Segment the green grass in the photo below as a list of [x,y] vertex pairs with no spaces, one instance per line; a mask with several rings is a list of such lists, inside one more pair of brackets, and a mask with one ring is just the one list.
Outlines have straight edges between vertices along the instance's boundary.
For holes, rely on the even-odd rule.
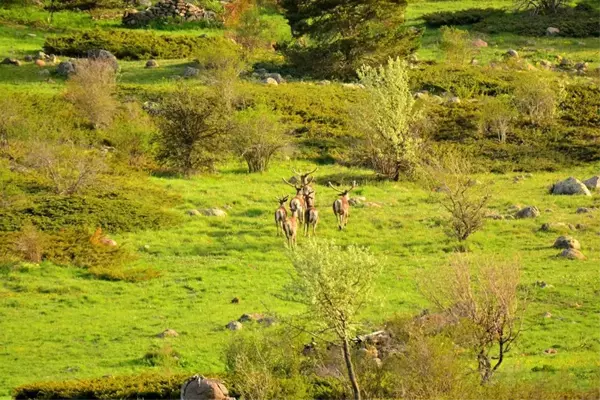
[[[184,202],[175,211],[182,213],[191,208],[230,207],[228,218],[190,217],[183,225],[173,229],[122,235],[115,239],[140,255],[136,265],[153,267],[163,272],[160,278],[136,284],[93,280],[82,270],[43,263],[39,265],[2,266],[0,290],[0,397],[19,384],[44,379],[64,379],[123,374],[151,369],[141,358],[153,346],[168,341],[182,356],[182,371],[207,373],[223,371],[222,349],[235,334],[224,329],[224,325],[244,313],[271,311],[286,315],[302,310],[299,305],[284,300],[284,286],[288,281],[291,268],[282,238],[276,237],[272,214],[277,206],[274,196],[290,191],[279,179],[290,174],[288,164],[280,163],[268,173],[250,176],[237,166],[222,169],[217,176],[201,176],[190,180],[154,178],[154,183],[183,196]],[[594,387],[599,381],[597,353],[600,349],[598,301],[600,286],[598,278],[600,219],[597,214],[575,214],[576,207],[598,205],[598,194],[593,198],[548,195],[546,186],[569,175],[587,177],[597,171],[598,165],[571,171],[538,174],[516,185],[510,175],[478,176],[481,181],[493,181],[494,198],[490,207],[504,213],[514,204],[539,206],[543,215],[536,220],[491,221],[469,241],[475,257],[519,258],[523,266],[522,284],[532,288],[525,333],[500,370],[499,380],[561,380],[568,387]],[[415,276],[425,270],[435,269],[446,262],[451,244],[440,225],[444,213],[427,192],[410,183],[376,183],[368,171],[352,170],[327,165],[318,171],[317,201],[321,214],[318,237],[335,239],[341,244],[367,245],[386,262],[384,272],[377,285],[377,302],[363,313],[363,320],[373,327],[395,314],[413,314],[428,306],[415,287]],[[382,204],[382,208],[352,208],[348,231],[338,232],[330,206],[336,195],[322,183],[343,177],[346,183],[355,177],[361,184],[356,194]],[[587,261],[566,261],[554,257],[559,251],[550,247],[558,234],[538,232],[542,222],[584,223],[589,229],[572,233],[582,244]],[[177,330],[181,337],[164,340],[154,336],[168,327]],[[546,364],[556,369],[555,373],[530,371]],[[534,288],[532,284],[540,279],[552,285],[549,289]],[[542,352],[551,346],[559,353],[550,357]],[[240,297],[241,304],[230,304],[232,297]],[[553,314],[550,320],[542,316],[547,310]]]

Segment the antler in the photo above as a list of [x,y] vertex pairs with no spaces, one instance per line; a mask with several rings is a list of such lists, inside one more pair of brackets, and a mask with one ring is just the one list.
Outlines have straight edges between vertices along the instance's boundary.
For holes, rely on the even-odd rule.
[[318,167],[315,167],[315,169],[311,171],[306,173],[302,173],[297,171],[294,169],[292,169],[292,172],[296,175],[300,176],[301,177],[306,177],[313,174],[314,173],[318,170]]
[[328,186],[333,189],[339,193],[343,193],[344,192],[340,190],[333,186],[331,182],[328,182]]
[[302,187],[295,186],[297,185],[291,183],[284,178],[282,178],[283,181],[290,186],[294,187],[297,191],[298,190]]
[[353,181],[352,186],[351,188],[346,191],[349,192],[353,190],[357,187],[356,181]]

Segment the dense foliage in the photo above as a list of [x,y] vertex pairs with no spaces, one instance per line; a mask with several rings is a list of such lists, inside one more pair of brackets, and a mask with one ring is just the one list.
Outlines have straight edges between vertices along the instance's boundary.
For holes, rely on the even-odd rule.
[[230,47],[234,44],[221,38],[198,36],[172,35],[158,35],[154,33],[133,30],[123,31],[113,31],[94,30],[90,31],[78,31],[62,35],[48,37],[44,45],[44,50],[49,53],[74,57],[86,56],[89,50],[100,49],[108,50],[118,58],[137,60],[149,58],[172,59],[186,58],[201,53],[207,49],[215,47]]

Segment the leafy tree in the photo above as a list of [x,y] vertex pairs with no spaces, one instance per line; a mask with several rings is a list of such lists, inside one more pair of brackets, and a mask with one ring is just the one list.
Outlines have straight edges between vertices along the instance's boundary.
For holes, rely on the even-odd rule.
[[350,343],[358,313],[369,300],[374,288],[375,279],[381,271],[381,265],[375,257],[366,249],[354,246],[343,249],[332,242],[320,242],[312,240],[305,244],[300,251],[293,252],[291,256],[295,271],[295,275],[293,279],[293,290],[309,308],[316,321],[334,333],[341,348],[355,399],[361,399],[359,383],[352,361]]
[[419,159],[419,155],[423,142],[420,134],[423,127],[421,110],[414,99],[409,87],[406,63],[399,59],[389,59],[386,65],[378,67],[363,66],[358,72],[361,82],[365,86],[367,95],[357,109],[355,115],[355,123],[358,130],[364,132],[366,150],[365,156],[376,171],[396,181],[403,175],[410,177],[415,175]]
[[274,113],[274,111],[264,106],[259,106],[241,111],[236,114],[234,130],[235,134],[232,138],[232,147],[246,162],[248,166],[249,172],[262,172],[268,169],[269,163],[274,154],[287,144],[287,140],[283,126],[280,121],[280,117]]
[[226,152],[226,141],[225,137],[231,126],[231,104],[222,97],[220,91],[210,89],[208,94],[193,92],[190,88],[184,87],[165,99],[161,107],[158,120],[159,132],[156,139],[158,150],[157,158],[162,164],[188,176],[201,169],[214,170],[215,163],[223,158]]
[[525,77],[520,77],[515,84],[514,94],[516,107],[519,112],[526,115],[532,123],[539,125],[548,125],[553,123],[555,118],[559,111],[558,106],[564,93],[563,87],[548,75],[538,73],[536,74],[529,74]]
[[470,32],[453,27],[444,26],[440,29],[442,36],[440,44],[440,48],[445,52],[446,61],[452,64],[463,64],[471,60],[475,54],[475,50],[471,43],[469,33]]
[[516,8],[530,10],[536,14],[556,13],[569,4],[568,0],[515,0]]
[[499,143],[505,143],[506,141],[507,135],[511,127],[512,123],[517,117],[517,113],[511,101],[506,96],[500,96],[498,97],[486,97],[482,104],[481,115],[479,123],[479,128],[482,133],[488,133],[497,136]]
[[357,69],[364,64],[374,66],[382,64],[390,57],[404,57],[415,51],[418,47],[421,32],[414,28],[406,29],[402,27],[407,0],[282,0],[281,5],[290,24],[295,41],[284,46],[283,50],[290,61],[299,68],[315,76],[345,78],[355,77]]

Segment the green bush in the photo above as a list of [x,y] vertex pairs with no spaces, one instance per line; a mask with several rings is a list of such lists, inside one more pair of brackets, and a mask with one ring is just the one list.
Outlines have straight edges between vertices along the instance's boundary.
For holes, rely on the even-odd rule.
[[583,126],[600,128],[600,88],[596,85],[575,84],[565,87],[565,94],[562,103],[560,104],[561,114],[561,119],[573,126]]
[[171,399],[178,398],[182,383],[190,376],[181,374],[165,375],[147,373],[140,375],[109,377],[83,380],[37,382],[20,386],[13,390],[13,395],[16,400],[27,399],[88,399],[92,400],[111,399]]
[[504,13],[504,11],[499,9],[489,8],[481,9],[475,8],[473,9],[469,9],[452,12],[446,11],[442,11],[426,14],[422,17],[428,27],[438,28],[444,26],[451,26],[470,25],[481,21],[491,16]]
[[205,50],[221,47],[226,49],[235,45],[222,38],[199,36],[173,35],[158,35],[152,32],[129,30],[94,30],[73,32],[63,35],[47,37],[43,49],[48,53],[74,57],[86,56],[89,49],[104,49],[110,51],[118,58],[136,60],[151,58],[168,59],[179,59],[191,57],[192,55],[201,53]]
[[415,70],[411,76],[411,85],[414,90],[427,90],[434,94],[440,94],[447,92],[459,97],[462,99],[481,96],[494,96],[509,92],[509,85],[514,75],[514,71],[504,71],[472,66],[453,66],[445,64],[440,64],[429,67],[422,70]]

